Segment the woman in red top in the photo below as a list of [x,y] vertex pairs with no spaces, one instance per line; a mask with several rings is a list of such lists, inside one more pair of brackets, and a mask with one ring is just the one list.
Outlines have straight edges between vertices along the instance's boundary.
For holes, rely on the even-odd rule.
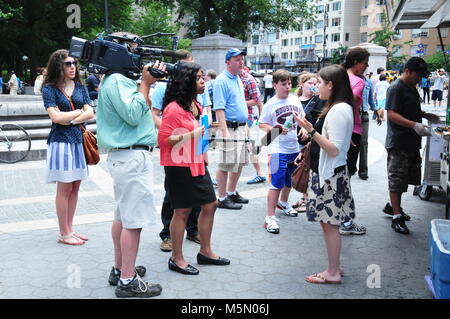
[[199,127],[198,120],[202,111],[200,104],[196,101],[196,95],[204,92],[205,86],[200,65],[195,63],[181,61],[175,75],[170,78],[167,87],[163,102],[163,112],[162,123],[158,135],[158,143],[160,147],[160,159],[166,173],[165,187],[169,194],[171,204],[174,212],[170,227],[170,233],[173,246],[172,255],[168,263],[170,269],[187,275],[197,275],[199,271],[185,261],[182,251],[182,244],[187,220],[193,207],[201,205],[201,211],[198,221],[198,227],[200,235],[200,251],[197,256],[197,264],[229,265],[230,260],[216,256],[212,251],[210,242],[215,212],[217,207],[217,201],[211,178],[205,165],[206,154],[196,155],[197,144],[204,132],[204,127]]

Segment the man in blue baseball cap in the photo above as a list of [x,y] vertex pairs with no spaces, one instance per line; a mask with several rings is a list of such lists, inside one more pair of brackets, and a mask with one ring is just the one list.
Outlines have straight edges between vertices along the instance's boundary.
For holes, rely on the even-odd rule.
[[241,55],[245,56],[247,55],[246,51],[241,50],[236,48],[232,48],[226,53],[225,62],[226,62],[232,57],[238,56]]
[[[244,58],[246,52],[236,48],[231,48],[226,54],[225,58],[226,68],[216,79],[213,85],[213,104],[217,120],[219,122],[218,137],[228,139],[234,139],[242,141],[247,138],[246,124],[248,116],[248,110],[244,92],[244,87],[239,75],[242,71],[244,66]],[[242,197],[236,190],[237,184],[242,171],[242,167],[248,164],[249,158],[246,146],[244,142],[230,142],[224,143],[219,141],[217,144],[220,151],[219,164],[216,174],[219,196],[218,207],[228,209],[242,209],[242,204],[246,204],[250,201]]]

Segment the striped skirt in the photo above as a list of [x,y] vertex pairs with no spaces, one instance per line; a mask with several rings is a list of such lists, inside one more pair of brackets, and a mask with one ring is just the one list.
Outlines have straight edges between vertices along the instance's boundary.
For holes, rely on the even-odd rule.
[[88,168],[86,162],[82,143],[79,144],[71,143],[53,142],[48,145],[47,152],[46,179],[47,183],[59,182],[68,183],[79,180],[85,180],[88,176]]

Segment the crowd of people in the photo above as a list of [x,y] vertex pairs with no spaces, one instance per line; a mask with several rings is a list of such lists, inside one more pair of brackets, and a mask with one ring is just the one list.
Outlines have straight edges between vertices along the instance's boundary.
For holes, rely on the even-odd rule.
[[[263,226],[272,235],[280,232],[275,210],[293,218],[304,212],[309,220],[319,222],[322,228],[328,256],[328,265],[325,271],[305,277],[307,282],[320,284],[341,283],[343,272],[340,261],[341,235],[364,235],[368,229],[355,223],[356,209],[351,188],[351,177],[358,172],[360,179],[368,180],[367,158],[369,119],[369,110],[374,110],[374,119],[380,124],[387,119],[387,135],[389,200],[383,212],[392,216],[392,227],[397,233],[406,234],[410,231],[404,222],[411,219],[401,208],[401,197],[409,184],[420,185],[420,144],[422,136],[430,134],[422,123],[422,117],[436,122],[436,115],[420,111],[420,95],[415,86],[430,73],[422,58],[412,58],[406,63],[402,76],[389,86],[383,69],[379,69],[376,76],[369,80],[363,75],[368,66],[369,54],[364,48],[349,49],[344,64],[324,67],[316,74],[304,72],[299,76],[297,92],[293,95],[291,73],[282,69],[274,71],[266,81],[264,101],[256,81],[244,66],[246,52],[235,48],[229,50],[225,57],[226,69],[218,75],[214,70],[203,71],[190,52],[183,52],[187,57],[179,63],[178,74],[160,82],[144,67],[141,80],[137,82],[119,73],[108,74],[102,80],[93,75],[88,82],[90,92],[81,84],[77,60],[69,56],[67,50],[58,50],[50,57],[42,83],[42,98],[53,124],[48,140],[46,182],[57,182],[56,207],[60,233],[57,242],[69,245],[84,245],[89,237],[72,229],[81,180],[88,178],[88,169],[84,157],[80,125],[94,117],[92,99],[97,99],[96,115],[98,145],[108,151],[107,164],[113,181],[116,206],[112,228],[112,239],[114,246],[114,262],[109,279],[117,297],[151,297],[161,294],[162,285],[144,282],[145,266],[136,266],[142,228],[155,222],[152,153],[155,146],[160,148],[160,163],[165,173],[165,195],[161,213],[161,250],[172,253],[167,265],[170,270],[186,275],[196,275],[200,272],[183,256],[183,238],[186,230],[188,239],[200,244],[196,264],[226,266],[232,262],[213,251],[211,246],[214,215],[217,209],[242,209],[250,200],[240,195],[237,188],[243,167],[252,161],[257,176],[247,183],[252,184],[266,181],[256,155],[247,143],[251,126],[258,122],[259,129],[268,133],[277,128],[280,133],[269,145],[267,210]],[[310,148],[310,180],[307,192],[298,194],[294,206],[288,202],[292,187],[291,175],[303,158],[306,146]],[[208,167],[208,152],[199,152],[197,147],[205,132],[203,115],[208,115],[210,129],[215,137],[220,159],[213,179]],[[158,61],[152,67],[164,72],[166,66]]]

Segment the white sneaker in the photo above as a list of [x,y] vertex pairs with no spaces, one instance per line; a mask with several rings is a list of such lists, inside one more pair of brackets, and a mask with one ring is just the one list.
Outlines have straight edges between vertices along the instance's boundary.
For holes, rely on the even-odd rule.
[[279,228],[278,223],[277,225],[278,219],[274,216],[266,216],[265,219],[265,224],[264,226],[269,233],[271,233],[278,234],[280,229]]
[[296,217],[298,216],[298,212],[292,208],[292,207],[289,203],[285,206],[280,202],[278,202],[276,207],[280,210],[286,215],[290,217]]

